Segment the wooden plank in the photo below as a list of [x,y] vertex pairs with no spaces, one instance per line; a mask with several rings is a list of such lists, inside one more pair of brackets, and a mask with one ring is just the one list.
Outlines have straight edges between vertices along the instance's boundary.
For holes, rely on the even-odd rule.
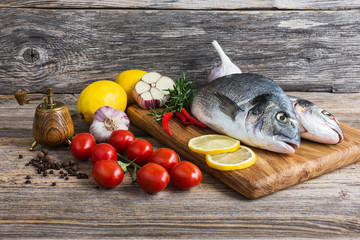
[[307,9],[305,10],[314,9],[355,9],[359,8],[359,2],[355,0],[348,1],[342,0],[327,1],[323,0],[307,1],[309,0],[285,1],[255,0],[254,1],[240,0],[218,1],[209,1],[203,0],[195,1],[187,0],[169,1],[145,0],[133,1],[127,0],[119,1],[103,0],[88,1],[90,0],[78,1],[65,0],[49,1],[34,1],[26,0],[22,1],[12,0],[4,0],[0,3],[0,7],[14,7],[49,8],[137,8],[160,9],[226,9],[230,10],[235,9]]
[[208,128],[204,129],[194,126],[184,127],[180,122],[173,118],[169,120],[169,125],[172,135],[167,134],[159,123],[154,120],[150,121],[149,110],[144,110],[136,105],[128,106],[127,113],[131,122],[148,133],[161,142],[174,150],[226,185],[248,198],[253,199],[258,198],[294,185],[356,162],[360,160],[360,130],[342,124],[342,129],[346,138],[341,143],[334,145],[328,145],[315,143],[310,141],[302,140],[300,148],[293,154],[281,154],[255,148],[251,147],[257,156],[257,160],[255,164],[249,168],[235,171],[220,171],[212,168],[207,165],[204,155],[190,151],[187,145],[190,139],[196,137],[208,134],[217,134]]
[[8,94],[19,88],[25,88],[32,92],[40,92],[47,86],[51,86],[61,93],[78,93],[88,84],[97,80],[107,79],[114,80],[120,72],[129,69],[141,69],[149,71],[158,71],[171,77],[179,77],[184,70],[197,85],[202,84],[211,68],[219,64],[219,58],[210,43],[216,38],[232,60],[239,65],[243,72],[252,72],[268,76],[278,83],[284,90],[301,91],[358,92],[360,88],[360,72],[358,65],[360,50],[360,39],[359,10],[343,11],[205,11],[180,11],[116,10],[99,11],[95,10],[19,9],[0,8],[1,33],[0,44],[0,75],[1,83],[0,94]]
[[[247,239],[291,239],[295,238],[332,239],[360,239],[359,208],[360,191],[358,191],[360,179],[360,163],[354,164],[305,182],[290,188],[253,201],[247,200],[203,171],[203,181],[199,186],[189,191],[180,191],[170,184],[166,190],[156,195],[145,194],[136,184],[132,184],[130,175],[126,174],[123,183],[112,190],[96,189],[92,179],[81,179],[71,178],[67,181],[59,178],[59,172],[46,178],[37,174],[34,169],[25,165],[36,153],[31,153],[27,149],[32,142],[31,131],[33,113],[37,103],[19,106],[11,96],[0,95],[0,154],[3,158],[0,162],[0,237],[6,239],[72,238],[97,239],[112,238],[181,239],[220,239],[224,238]],[[322,104],[328,104],[327,109],[338,116],[348,120],[347,124],[359,124],[358,120],[350,119],[359,115],[359,109],[353,105],[358,105],[359,94],[299,93],[293,93]],[[56,100],[65,102],[69,108],[77,131],[86,131],[89,127],[76,117],[76,95],[68,94],[55,95]],[[51,155],[58,160],[68,160],[72,158],[67,147],[49,150]],[[135,136],[149,139],[156,148],[164,146],[141,131],[136,131]],[[91,162],[80,162],[80,171],[91,174]],[[24,177],[28,174],[32,176],[32,184],[24,184]],[[334,109],[329,103],[328,99],[333,99]],[[55,187],[49,186],[53,182],[58,182]],[[22,159],[17,158],[19,154],[24,155]],[[350,110],[345,110],[347,104]]]

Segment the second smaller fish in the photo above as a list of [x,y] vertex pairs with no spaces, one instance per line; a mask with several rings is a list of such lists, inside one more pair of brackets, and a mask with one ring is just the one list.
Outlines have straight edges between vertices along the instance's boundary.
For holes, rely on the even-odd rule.
[[332,114],[331,114],[317,105],[309,101],[302,98],[288,95],[289,98],[293,105],[296,116],[300,129],[300,134],[301,138],[307,139],[313,141],[328,144],[336,144],[344,140],[344,135],[341,128],[339,123]]

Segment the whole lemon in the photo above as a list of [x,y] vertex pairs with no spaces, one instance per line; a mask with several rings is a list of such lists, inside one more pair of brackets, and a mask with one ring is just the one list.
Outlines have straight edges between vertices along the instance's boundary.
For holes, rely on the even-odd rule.
[[128,98],[128,103],[129,105],[135,103],[136,103],[135,99],[133,98],[132,91],[136,84],[146,72],[141,70],[137,70],[135,69],[133,70],[127,70],[120,73],[116,79],[116,83],[117,83],[121,86],[122,86],[126,93]]
[[85,88],[81,93],[78,99],[77,106],[79,114],[83,117],[84,121],[90,125],[92,123],[94,114],[96,110],[103,106],[109,106],[115,109],[123,111],[126,109],[127,103],[127,95],[124,89],[118,84],[112,81],[106,80],[100,80],[92,83]]

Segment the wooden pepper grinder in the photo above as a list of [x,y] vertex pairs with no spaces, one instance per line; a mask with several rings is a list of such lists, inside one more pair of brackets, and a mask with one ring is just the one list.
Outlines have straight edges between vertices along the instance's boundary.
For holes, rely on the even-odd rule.
[[70,140],[74,134],[74,129],[73,122],[71,116],[67,107],[64,103],[60,102],[53,102],[53,92],[52,88],[46,88],[46,96],[39,98],[34,99],[26,100],[26,91],[24,90],[15,91],[14,94],[19,104],[19,105],[23,105],[31,101],[35,100],[44,99],[44,103],[39,104],[35,112],[33,123],[33,135],[35,140],[29,149],[31,151],[35,148],[38,143],[49,146],[62,146],[67,143],[71,144]]

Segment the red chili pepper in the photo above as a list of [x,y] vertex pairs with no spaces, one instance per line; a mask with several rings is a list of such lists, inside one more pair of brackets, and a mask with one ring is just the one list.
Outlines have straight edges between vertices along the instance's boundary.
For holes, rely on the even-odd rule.
[[162,126],[165,131],[170,135],[172,135],[172,133],[168,127],[168,122],[171,117],[172,117],[172,113],[170,112],[169,112],[165,114],[162,119]]
[[185,117],[188,121],[192,122],[197,126],[204,128],[206,128],[206,126],[204,125],[196,119],[189,114],[183,107],[181,111],[181,112]]
[[187,121],[186,117],[180,112],[176,111],[175,114],[175,116],[179,119],[182,124],[182,125],[187,126],[192,125],[195,123],[188,121]]

